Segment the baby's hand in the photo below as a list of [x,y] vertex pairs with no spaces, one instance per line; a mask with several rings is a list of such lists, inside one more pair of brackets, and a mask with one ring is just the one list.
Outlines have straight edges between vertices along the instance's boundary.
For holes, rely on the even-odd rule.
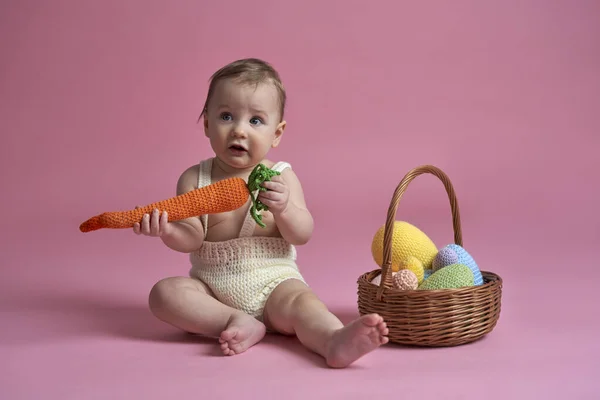
[[265,191],[259,191],[258,198],[263,204],[267,206],[269,210],[275,215],[281,214],[287,207],[290,195],[289,187],[280,175],[275,175],[268,181],[263,182],[262,186],[269,190]]
[[133,228],[134,232],[138,235],[142,234],[148,236],[154,236],[152,237],[162,236],[166,234],[168,235],[172,228],[168,221],[168,215],[166,211],[159,215],[159,211],[156,209],[150,214],[144,214],[143,218],[141,223],[135,222]]

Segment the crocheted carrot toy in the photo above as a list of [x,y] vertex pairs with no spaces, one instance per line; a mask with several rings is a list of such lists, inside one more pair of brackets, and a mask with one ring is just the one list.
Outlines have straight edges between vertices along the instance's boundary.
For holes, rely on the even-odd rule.
[[259,212],[268,208],[251,194],[257,190],[263,191],[268,189],[261,186],[262,182],[269,180],[280,173],[270,169],[259,163],[251,173],[248,180],[248,184],[242,179],[237,177],[225,179],[180,195],[131,210],[125,211],[106,212],[93,217],[82,223],[79,228],[81,232],[88,232],[104,228],[120,229],[133,227],[135,222],[140,222],[144,214],[149,213],[156,209],[160,211],[167,211],[170,221],[175,221],[199,215],[220,213],[234,210],[244,205],[250,195],[252,202],[251,215],[260,226],[265,227]]
[[266,226],[262,221],[262,216],[258,214],[262,210],[268,210],[267,206],[254,196],[253,192],[257,191],[264,191],[268,190],[260,185],[265,181],[270,181],[273,176],[280,175],[280,172],[268,168],[262,164],[258,164],[251,173],[248,180],[248,187],[252,201],[251,214],[257,224],[264,228]]

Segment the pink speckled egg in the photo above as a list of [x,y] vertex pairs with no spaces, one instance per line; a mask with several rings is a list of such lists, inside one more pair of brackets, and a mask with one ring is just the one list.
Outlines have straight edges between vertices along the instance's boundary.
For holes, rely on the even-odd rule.
[[399,271],[394,275],[392,279],[393,283],[393,287],[402,290],[413,290],[417,289],[418,285],[418,279],[415,273],[408,269],[404,269]]

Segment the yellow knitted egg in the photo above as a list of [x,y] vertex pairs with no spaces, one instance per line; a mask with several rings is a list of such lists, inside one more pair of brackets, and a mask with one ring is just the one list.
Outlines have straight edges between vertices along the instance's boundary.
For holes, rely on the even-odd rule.
[[424,275],[424,267],[422,262],[417,258],[413,256],[410,256],[400,262],[399,269],[400,273],[403,270],[408,270],[412,272],[416,277],[419,284],[423,283]]
[[[392,228],[391,263],[392,271],[399,271],[400,267],[400,262],[412,256],[421,261],[424,269],[430,269],[433,260],[438,252],[437,248],[431,239],[422,231],[410,223],[403,221],[395,221]],[[385,223],[378,230],[374,236],[371,248],[373,258],[377,265],[382,266],[383,262],[383,244],[385,228]]]

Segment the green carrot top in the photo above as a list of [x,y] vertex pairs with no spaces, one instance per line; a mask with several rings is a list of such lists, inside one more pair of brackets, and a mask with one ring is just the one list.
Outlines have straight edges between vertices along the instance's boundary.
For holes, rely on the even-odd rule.
[[273,176],[280,175],[280,172],[271,169],[262,164],[258,164],[251,172],[248,179],[248,187],[252,201],[251,212],[252,217],[257,223],[259,225],[264,228],[266,226],[262,221],[262,216],[258,213],[263,210],[267,211],[268,207],[261,202],[258,198],[254,196],[254,191],[264,191],[269,190],[260,185],[266,181],[270,181]]

